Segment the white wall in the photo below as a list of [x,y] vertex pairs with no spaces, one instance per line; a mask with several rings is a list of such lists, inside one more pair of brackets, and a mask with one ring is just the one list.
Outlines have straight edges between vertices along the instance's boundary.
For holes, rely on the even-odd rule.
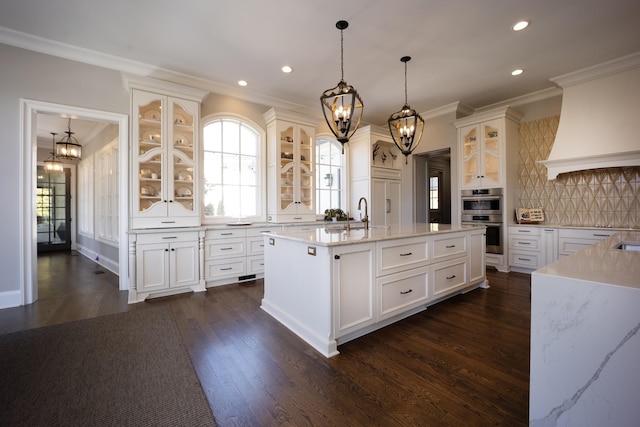
[[3,154],[0,158],[0,172],[3,183],[3,207],[0,211],[0,232],[3,237],[3,243],[0,247],[0,269],[2,276],[0,283],[0,307],[7,306],[2,302],[19,294],[22,280],[20,245],[22,219],[26,222],[34,220],[30,218],[21,218],[23,199],[32,195],[24,194],[21,187],[23,156],[21,136],[20,103],[21,98],[125,114],[129,112],[129,96],[122,84],[119,72],[79,63],[0,44],[0,61],[2,65],[0,76],[0,85],[2,92],[0,99],[0,127],[3,131],[2,146]]

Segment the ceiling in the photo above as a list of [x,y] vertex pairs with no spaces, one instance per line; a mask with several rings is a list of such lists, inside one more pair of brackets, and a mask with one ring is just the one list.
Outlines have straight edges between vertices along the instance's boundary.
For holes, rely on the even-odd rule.
[[[351,24],[344,32],[344,79],[359,91],[365,105],[363,122],[381,125],[404,104],[404,67],[399,58],[413,56],[408,65],[408,102],[421,113],[458,101],[475,108],[554,87],[551,78],[640,51],[640,0],[447,0],[334,0],[312,1],[288,0],[184,0],[179,2],[163,0],[1,0],[0,5],[0,42],[131,72],[136,71],[176,81],[192,80],[192,85],[266,105],[321,112],[319,97],[323,91],[336,85],[340,79],[340,32],[334,25],[343,18]],[[531,21],[530,27],[517,33],[510,29],[514,23],[523,19]],[[287,64],[293,67],[293,74],[283,74],[280,67]],[[525,73],[517,77],[510,76],[512,69],[523,68]],[[236,85],[241,78],[250,83],[246,88]]]

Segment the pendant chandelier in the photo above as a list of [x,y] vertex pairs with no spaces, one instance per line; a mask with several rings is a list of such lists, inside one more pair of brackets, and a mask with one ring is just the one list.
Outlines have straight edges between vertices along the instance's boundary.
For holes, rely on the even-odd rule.
[[324,92],[320,98],[324,116],[327,123],[331,131],[337,139],[342,145],[342,152],[344,155],[344,145],[358,128],[362,116],[363,108],[363,103],[358,93],[353,86],[348,85],[344,80],[343,41],[343,30],[348,27],[348,22],[341,20],[336,23],[336,27],[340,30],[341,38],[341,79],[337,86]]
[[44,167],[45,171],[49,173],[62,172],[63,170],[63,164],[57,158],[55,154],[55,139],[56,133],[51,132],[52,138],[52,150],[51,155],[48,159],[44,161]]
[[78,142],[76,138],[71,135],[75,134],[70,130],[71,117],[68,120],[68,130],[65,132],[68,136],[62,138],[59,142],[56,143],[56,153],[58,158],[70,160],[80,160],[82,152],[82,146]]
[[407,98],[407,62],[411,60],[411,56],[405,56],[400,59],[405,65],[405,103],[401,110],[391,115],[388,120],[388,124],[391,135],[395,144],[405,157],[405,165],[408,161],[408,157],[415,149],[419,143],[424,129],[424,121],[418,113],[408,105]]

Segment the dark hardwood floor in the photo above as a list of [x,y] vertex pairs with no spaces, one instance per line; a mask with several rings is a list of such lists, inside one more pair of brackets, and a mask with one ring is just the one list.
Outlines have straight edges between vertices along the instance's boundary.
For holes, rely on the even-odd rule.
[[28,306],[0,310],[0,333],[8,332],[167,304],[171,308],[217,421],[220,426],[267,426],[271,425],[316,426],[496,426],[528,426],[530,307],[528,275],[487,270],[491,288],[478,289],[443,302],[407,319],[340,346],[340,355],[327,360],[259,308],[264,286],[261,280],[209,289],[206,293],[180,295],[127,305],[127,293],[119,291],[117,277],[82,256],[52,253],[38,257],[40,300]]

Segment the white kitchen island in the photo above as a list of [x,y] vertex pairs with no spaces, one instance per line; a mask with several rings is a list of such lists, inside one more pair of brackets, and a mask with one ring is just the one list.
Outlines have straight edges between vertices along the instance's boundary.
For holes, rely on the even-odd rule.
[[485,227],[458,227],[436,224],[409,224],[411,225],[349,230],[320,228],[302,232],[275,232],[266,235],[264,249],[265,265],[263,309],[326,357],[338,355],[338,345],[426,309],[427,306],[458,293],[478,287],[487,287],[485,268]]
[[[640,231],[625,231],[614,235],[574,254],[532,272],[530,403],[529,423],[531,427],[554,426],[637,426],[640,418],[640,280]],[[629,244],[627,250],[617,248]]]

